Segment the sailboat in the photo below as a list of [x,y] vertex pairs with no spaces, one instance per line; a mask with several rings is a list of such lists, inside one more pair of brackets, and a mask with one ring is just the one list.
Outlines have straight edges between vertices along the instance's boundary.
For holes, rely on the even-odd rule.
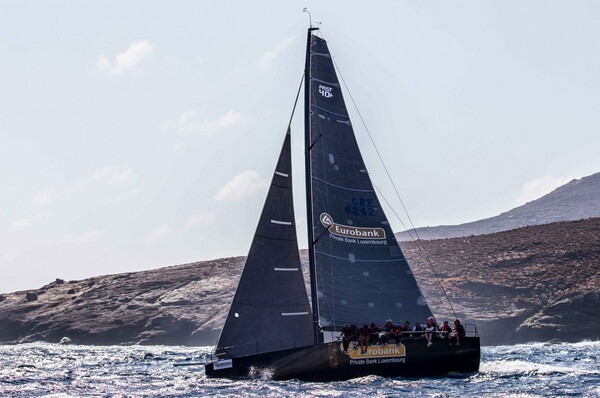
[[318,381],[343,380],[368,375],[422,377],[445,375],[450,372],[478,372],[480,357],[480,342],[475,329],[460,340],[460,345],[449,345],[447,340],[437,339],[429,347],[423,337],[367,346],[366,353],[351,344],[345,351],[341,340],[331,338],[327,342],[324,336],[339,333],[344,326],[381,323],[388,319],[418,321],[426,320],[432,313],[397,242],[374,189],[357,143],[327,42],[317,35],[319,29],[311,26],[308,31],[304,80],[305,157],[306,195],[310,281],[310,302],[304,279],[299,254],[293,203],[290,131],[289,124],[258,224],[235,295],[211,361],[204,365],[207,377],[248,377],[264,370],[273,379],[294,379]]

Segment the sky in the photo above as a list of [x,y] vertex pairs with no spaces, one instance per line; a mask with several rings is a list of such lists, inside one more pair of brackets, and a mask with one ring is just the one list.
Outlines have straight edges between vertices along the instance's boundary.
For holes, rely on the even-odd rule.
[[[59,278],[70,280],[105,274],[143,270],[248,253],[303,71],[308,17],[301,9],[308,7],[321,29],[357,107],[345,96],[358,140],[373,181],[400,217],[385,209],[396,232],[410,225],[391,182],[396,186],[415,226],[458,224],[493,216],[539,197],[570,180],[600,172],[600,3],[596,1],[374,1],[226,1],[100,1],[0,1],[0,292],[33,289]],[[305,246],[302,108],[292,124],[297,223],[300,248]],[[389,181],[368,132],[391,175]]]

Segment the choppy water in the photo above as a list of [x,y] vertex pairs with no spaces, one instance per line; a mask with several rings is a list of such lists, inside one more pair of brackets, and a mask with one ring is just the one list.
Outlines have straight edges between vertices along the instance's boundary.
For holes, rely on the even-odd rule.
[[173,363],[208,359],[209,348],[153,346],[106,347],[88,346],[65,346],[41,343],[13,346],[0,346],[0,396],[30,397],[49,396],[55,397],[86,396],[142,396],[153,397],[208,396],[255,397],[295,395],[329,397],[387,396],[392,397],[448,397],[501,396],[534,397],[576,396],[593,397],[600,396],[600,342],[586,342],[574,344],[534,344],[483,348],[481,370],[477,374],[453,378],[417,379],[369,377],[334,383],[313,383],[294,381],[249,380],[235,381],[206,378],[202,366],[190,367],[174,367]]

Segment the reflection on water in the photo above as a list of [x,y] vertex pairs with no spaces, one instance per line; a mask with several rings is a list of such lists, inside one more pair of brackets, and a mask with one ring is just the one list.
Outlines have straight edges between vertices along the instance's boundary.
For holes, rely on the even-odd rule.
[[354,397],[369,396],[412,397],[493,396],[552,397],[562,395],[592,397],[600,396],[600,342],[586,342],[574,344],[533,344],[482,348],[482,360],[480,372],[473,375],[450,375],[444,378],[418,379],[367,377],[342,382],[324,383],[312,383],[296,381],[270,381],[268,372],[257,368],[254,380],[207,379],[202,366],[174,367],[174,363],[201,362],[209,358],[210,347],[126,346],[65,346],[41,343],[12,346],[0,346],[0,396],[28,397],[49,395],[60,396],[112,396],[116,395],[161,397],[204,396],[258,397],[296,395],[328,397]]

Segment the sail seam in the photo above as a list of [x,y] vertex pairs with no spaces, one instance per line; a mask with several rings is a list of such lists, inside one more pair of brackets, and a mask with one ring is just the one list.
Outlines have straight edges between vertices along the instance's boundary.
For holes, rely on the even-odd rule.
[[340,87],[339,83],[336,83],[323,80],[314,78],[311,77],[311,80],[314,81],[322,83],[333,86],[339,88],[341,88]]
[[280,175],[278,176],[289,177],[289,174],[283,173],[284,172],[275,171],[275,174]]
[[265,239],[271,240],[284,241],[296,241],[296,239],[290,239],[278,238],[268,237],[256,234],[255,237]]
[[[383,260],[362,260],[356,259],[355,262],[371,262],[375,263],[382,262],[396,262],[400,261],[401,262],[406,260],[399,258],[395,259]],[[330,257],[347,261],[351,261],[348,258],[344,257],[335,256],[330,254],[318,251],[316,251],[316,253]]]
[[326,181],[313,176],[312,178],[325,184],[331,186],[341,189],[349,191],[362,192],[366,192],[371,193],[375,191],[373,190],[365,190],[361,189],[349,188],[330,183]]
[[349,117],[348,115],[344,115],[333,112],[323,108],[316,105],[312,104],[312,106],[318,109],[333,115],[341,117],[348,119],[349,119]]
[[270,185],[273,186],[284,189],[290,190],[292,189],[291,187],[287,187],[282,185],[274,184],[274,183]]

